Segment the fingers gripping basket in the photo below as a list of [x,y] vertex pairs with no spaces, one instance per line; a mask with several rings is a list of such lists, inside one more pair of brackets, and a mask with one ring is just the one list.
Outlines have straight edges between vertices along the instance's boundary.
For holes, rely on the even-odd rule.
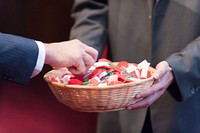
[[[141,80],[134,82],[127,83],[101,87],[94,86],[72,85],[55,82],[51,82],[50,78],[63,75],[63,70],[52,70],[47,73],[44,76],[45,81],[47,82],[49,86],[53,93],[60,102],[66,105],[72,109],[77,111],[88,112],[98,112],[115,111],[124,109],[130,104],[132,104],[137,101],[134,97],[136,94],[144,89],[149,88],[153,83],[153,77],[146,79]],[[153,68],[150,67],[149,70],[153,72]]]

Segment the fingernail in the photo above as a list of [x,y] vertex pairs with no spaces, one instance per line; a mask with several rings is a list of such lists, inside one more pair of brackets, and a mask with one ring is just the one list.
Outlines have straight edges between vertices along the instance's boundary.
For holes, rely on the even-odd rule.
[[136,94],[135,98],[138,99],[142,98],[143,97],[139,94]]
[[131,110],[132,109],[129,105],[129,107],[127,107],[127,110]]

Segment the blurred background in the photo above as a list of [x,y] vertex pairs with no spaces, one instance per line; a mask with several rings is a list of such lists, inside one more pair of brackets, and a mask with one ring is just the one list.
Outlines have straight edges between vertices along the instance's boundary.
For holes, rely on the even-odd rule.
[[[42,72],[37,76],[30,81],[27,85],[23,86],[0,79],[0,133],[95,133],[96,127],[96,121],[97,113],[87,113],[74,111],[69,108],[61,103],[56,99],[51,91],[43,79],[43,75],[51,69],[49,66],[45,66]],[[69,32],[72,25],[73,21],[70,16],[73,0],[0,0],[0,32],[12,34],[26,37],[38,40],[45,42],[56,42],[61,41],[68,40],[69,36]]]

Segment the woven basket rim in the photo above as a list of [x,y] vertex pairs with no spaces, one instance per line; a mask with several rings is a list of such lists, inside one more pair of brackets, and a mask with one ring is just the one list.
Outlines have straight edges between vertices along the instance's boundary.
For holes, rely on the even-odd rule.
[[[105,89],[120,88],[126,87],[133,86],[137,85],[142,84],[145,82],[150,82],[154,80],[154,78],[152,77],[144,79],[143,79],[136,81],[130,82],[128,83],[118,84],[107,86],[97,86],[81,85],[71,85],[63,83],[55,82],[51,82],[50,78],[49,80],[51,73],[52,73],[56,71],[60,71],[58,70],[51,70],[45,74],[43,78],[44,78],[45,81],[49,84],[51,84],[55,86],[60,87],[75,89],[94,89],[96,90],[101,89]],[[154,68],[150,66],[149,69],[149,70],[153,72],[155,70]],[[115,64],[115,63],[119,63],[117,62],[111,62]],[[134,63],[128,63],[131,64],[136,64]]]
[[73,89],[71,88],[76,89],[97,89],[95,90],[102,89],[100,90],[105,89],[120,88],[131,86],[140,85],[138,84],[143,84],[144,82],[148,82],[154,80],[154,78],[152,77],[144,79],[143,79],[136,81],[127,83],[119,84],[112,85],[108,86],[97,86],[81,85],[71,85],[63,83],[55,82],[51,82],[48,76],[48,74],[52,72],[52,70],[50,71],[46,74],[44,76],[45,81],[49,84],[51,84],[58,87],[70,88]]

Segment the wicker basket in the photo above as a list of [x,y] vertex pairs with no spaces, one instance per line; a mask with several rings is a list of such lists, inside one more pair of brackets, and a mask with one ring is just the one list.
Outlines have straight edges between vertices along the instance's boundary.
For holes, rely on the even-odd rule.
[[[52,70],[47,73],[44,76],[45,81],[47,82],[53,93],[60,102],[66,105],[72,109],[77,111],[88,112],[98,112],[115,111],[125,109],[128,105],[138,101],[134,97],[137,93],[146,88],[148,88],[152,85],[154,80],[152,76],[152,78],[145,79],[135,82],[120,84],[104,87],[77,85],[72,85],[64,84],[56,82],[51,82],[50,78],[55,77],[53,78],[58,77],[65,73],[61,70]],[[150,71],[153,71],[154,69],[150,67]]]

